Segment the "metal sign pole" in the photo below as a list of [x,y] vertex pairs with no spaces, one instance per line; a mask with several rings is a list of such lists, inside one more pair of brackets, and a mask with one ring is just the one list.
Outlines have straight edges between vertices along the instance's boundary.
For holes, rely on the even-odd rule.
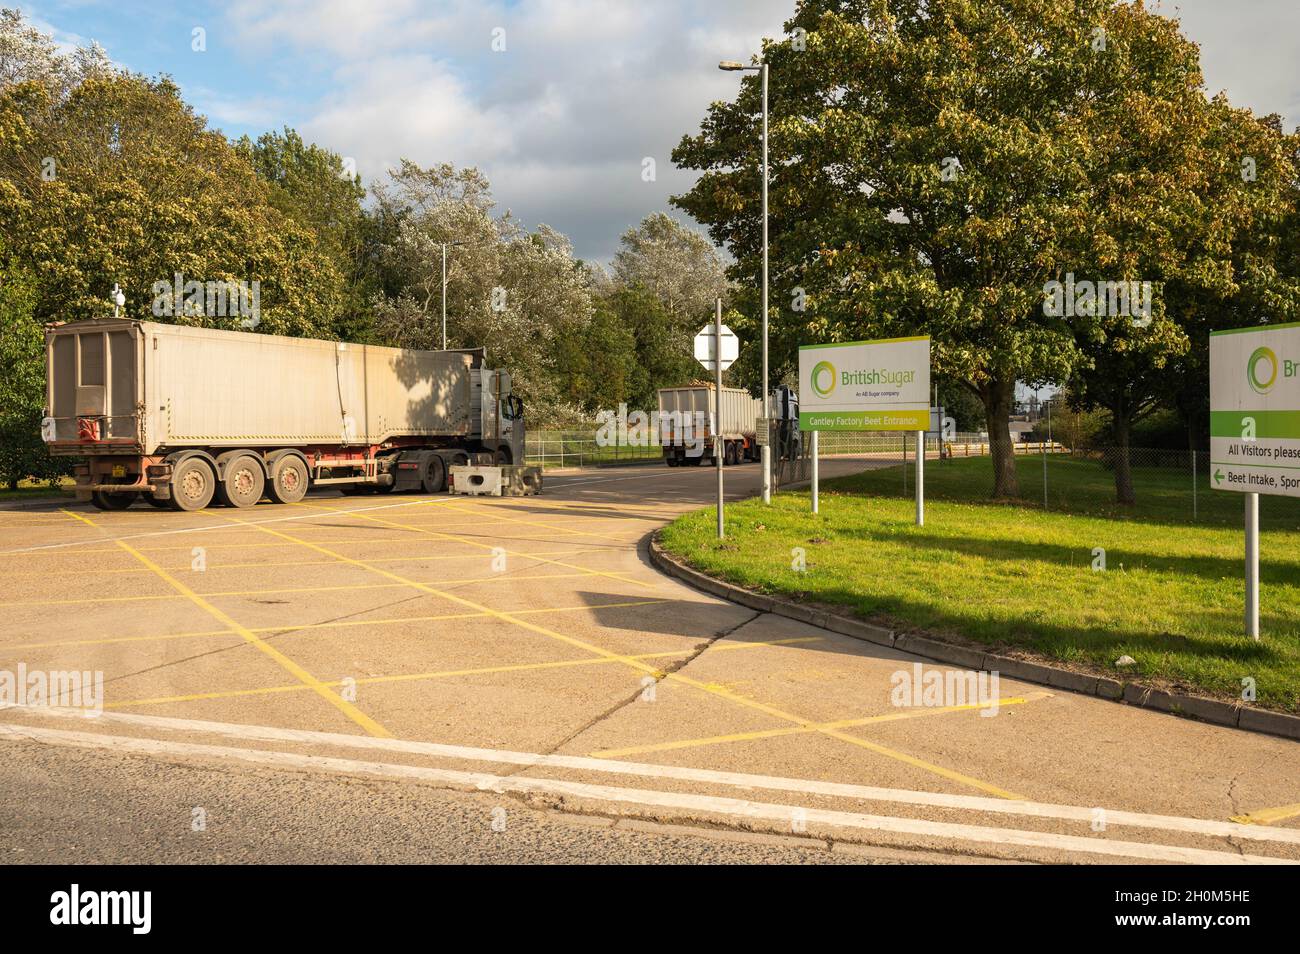
[[924,526],[924,490],[925,431],[916,431],[916,472],[915,476],[916,494],[916,526]]
[[1259,493],[1246,493],[1245,498],[1245,618],[1247,636],[1255,640],[1259,640]]
[[819,510],[819,482],[818,459],[819,454],[818,441],[818,431],[813,430],[810,437],[811,471],[811,506],[813,514],[817,514]]
[[715,335],[715,382],[713,432],[713,451],[717,482],[717,535],[719,539],[724,539],[724,476],[723,472],[724,446],[719,432],[722,394],[722,298],[716,298],[714,331]]

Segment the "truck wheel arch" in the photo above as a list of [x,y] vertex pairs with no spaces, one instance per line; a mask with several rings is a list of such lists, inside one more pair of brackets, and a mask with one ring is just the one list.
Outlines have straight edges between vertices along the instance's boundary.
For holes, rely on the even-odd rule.
[[273,451],[265,455],[262,459],[268,480],[274,472],[276,466],[281,459],[287,456],[293,456],[299,459],[310,475],[312,466],[303,452],[293,448],[286,448]]
[[174,469],[187,459],[194,457],[200,457],[207,462],[219,479],[220,475],[217,460],[209,452],[198,449],[190,449],[174,452],[163,459]]
[[218,480],[222,482],[225,478],[225,468],[231,461],[244,456],[248,456],[256,460],[262,468],[264,478],[269,478],[270,468],[267,462],[259,452],[251,449],[234,449],[221,452],[212,462],[215,468]]

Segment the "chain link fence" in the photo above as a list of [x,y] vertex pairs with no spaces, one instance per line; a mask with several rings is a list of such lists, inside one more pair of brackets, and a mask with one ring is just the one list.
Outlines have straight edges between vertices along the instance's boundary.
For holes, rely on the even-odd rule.
[[525,453],[526,463],[546,468],[596,466],[641,463],[662,459],[662,450],[656,443],[646,447],[626,446],[600,446],[595,439],[596,429],[594,425],[590,430],[554,431],[529,431],[525,437]]
[[[1243,517],[1242,493],[1215,492],[1213,471],[1208,452],[1158,448],[1130,448],[1127,453],[1127,480],[1123,468],[1124,453],[1117,448],[1067,448],[1057,443],[1026,442],[1014,445],[1019,503],[1058,512],[1135,517],[1212,524],[1241,524]],[[994,472],[986,441],[981,445],[971,442],[969,460],[963,442],[950,442],[951,456],[940,457],[936,441],[928,443],[925,475],[927,499],[977,501],[993,498]],[[901,446],[896,451],[900,464],[867,476],[872,492],[904,496],[915,494],[915,446],[911,446],[905,460]],[[1263,506],[1265,522],[1273,525],[1300,526],[1300,500],[1273,496]],[[1118,503],[1121,485],[1131,492],[1131,503]]]

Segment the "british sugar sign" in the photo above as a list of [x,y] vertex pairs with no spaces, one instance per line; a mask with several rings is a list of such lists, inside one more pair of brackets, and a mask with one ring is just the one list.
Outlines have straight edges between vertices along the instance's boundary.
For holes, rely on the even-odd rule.
[[1300,323],[1216,332],[1210,338],[1211,450],[1210,483],[1214,489],[1274,495],[1300,496]]
[[925,431],[930,425],[930,338],[923,336],[865,342],[803,346],[799,352],[800,428],[804,430],[905,431]]

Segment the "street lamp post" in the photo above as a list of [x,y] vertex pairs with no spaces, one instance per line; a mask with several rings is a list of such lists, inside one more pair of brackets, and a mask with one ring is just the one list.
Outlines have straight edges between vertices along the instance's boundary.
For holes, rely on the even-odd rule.
[[[772,414],[769,380],[768,336],[769,247],[768,234],[768,191],[769,177],[768,154],[768,85],[769,71],[767,62],[756,65],[747,66],[735,61],[723,61],[718,64],[720,69],[726,71],[756,71],[761,74],[762,100],[762,266],[761,293],[761,331],[762,335],[761,358],[761,383],[763,394],[764,417],[770,421]],[[772,467],[770,439],[771,429],[769,423],[769,440],[761,446],[762,497],[764,504],[771,504]]]
[[461,241],[441,242],[442,260],[442,300],[441,304],[442,316],[442,350],[447,350],[447,320],[446,303],[447,281],[447,250],[449,246],[456,246],[465,244]]

